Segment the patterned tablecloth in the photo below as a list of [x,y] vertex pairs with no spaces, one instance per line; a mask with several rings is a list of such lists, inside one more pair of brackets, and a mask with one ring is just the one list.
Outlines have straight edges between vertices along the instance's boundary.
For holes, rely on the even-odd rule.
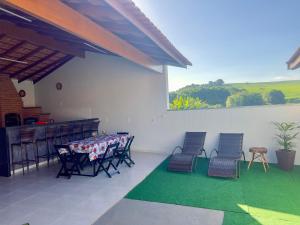
[[85,139],[71,142],[67,145],[69,145],[71,150],[77,153],[88,153],[90,161],[97,159],[100,155],[104,154],[105,151],[108,145],[113,144],[118,142],[120,143],[119,147],[124,147],[126,143],[129,136],[125,135],[112,134],[110,135],[101,135],[96,137],[92,137]]

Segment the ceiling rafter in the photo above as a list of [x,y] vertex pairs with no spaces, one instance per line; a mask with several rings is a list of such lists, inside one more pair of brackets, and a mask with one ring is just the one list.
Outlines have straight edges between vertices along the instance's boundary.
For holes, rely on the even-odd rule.
[[[22,73],[34,67],[51,58],[60,52],[58,51],[54,51],[54,52],[42,58],[37,61],[36,61],[33,63],[17,71],[11,75],[9,76],[12,78],[13,78]],[[19,79],[19,82],[26,80],[27,79],[31,76],[29,75],[30,76],[25,76],[25,77],[21,79],[21,81]]]
[[[8,16],[4,16],[0,14],[0,20],[7,20],[14,23],[16,25],[24,28],[31,29],[35,30],[37,33],[41,35],[52,36],[55,40],[64,42],[68,42],[78,46],[78,48],[89,51],[95,52],[95,50],[85,45],[84,44],[85,40],[83,40],[59,29],[48,25],[48,26],[39,21],[35,21],[34,23],[31,23],[13,18]],[[98,51],[96,52],[103,54],[104,54],[115,55],[111,52],[104,50],[102,47],[102,52]]]
[[0,40],[7,35],[4,34],[0,34]]
[[[71,56],[67,55],[69,56],[64,57],[64,59],[63,59],[56,63],[58,64],[56,66],[54,62],[52,65],[53,66],[54,66],[53,68],[48,71],[40,77],[34,80],[33,81],[34,85],[35,84],[50,74],[63,65],[72,59],[75,56]],[[51,67],[50,65],[49,68]]]
[[2,57],[13,52],[19,48],[27,42],[24,41],[20,41],[19,43],[8,49],[4,52],[0,54],[1,58]]
[[[25,58],[28,58],[34,55],[38,52],[44,49],[45,48],[40,46],[35,49],[29,52],[21,57],[20,57],[14,60],[22,61],[27,59]],[[19,63],[16,62],[12,62],[10,63],[0,70],[0,73],[4,72],[8,69],[17,64]]]
[[102,26],[94,22],[90,19],[59,0],[44,1],[44,0],[27,1],[19,0],[3,0],[3,4],[11,8],[20,10],[36,18],[59,28],[69,33],[97,46],[107,49],[107,50],[138,64],[148,69],[161,73],[163,72],[163,68],[162,64],[129,43]]
[[58,63],[65,57],[67,57],[65,56],[63,57],[62,57],[57,60],[56,60],[53,62],[42,67],[36,71],[35,71],[27,76],[26,75],[26,79],[20,79],[19,82],[20,83],[25,80],[28,79],[30,79],[38,74],[39,74],[46,70],[52,66]]
[[8,21],[0,20],[0,22],[1,32],[6,34],[17,39],[21,38],[26,41],[33,44],[37,44],[47,46],[49,49],[56,50],[63,52],[67,54],[76,56],[80,57],[84,57],[84,51],[80,49],[75,45],[71,44],[67,42],[63,42],[56,40],[51,37],[39,34],[33,30],[17,26],[13,23]]

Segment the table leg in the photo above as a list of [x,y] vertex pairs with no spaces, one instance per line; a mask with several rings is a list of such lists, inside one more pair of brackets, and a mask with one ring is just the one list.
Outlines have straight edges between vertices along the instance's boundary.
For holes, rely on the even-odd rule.
[[264,161],[267,166],[268,170],[269,169],[269,165],[264,153],[262,155]]
[[96,166],[97,162],[96,164],[97,160],[93,160],[92,165],[93,163],[93,176],[96,177],[98,173],[98,171],[96,171]]
[[252,156],[252,158],[249,162],[248,166],[248,170],[249,170],[251,165],[253,162],[255,157],[255,153],[253,151]]
[[266,172],[267,172],[265,164],[265,162],[264,158],[263,153],[260,153],[261,161],[263,165],[265,173]]

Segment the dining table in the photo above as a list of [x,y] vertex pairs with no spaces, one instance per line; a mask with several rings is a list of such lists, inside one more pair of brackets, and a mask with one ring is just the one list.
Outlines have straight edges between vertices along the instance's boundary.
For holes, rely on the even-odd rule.
[[108,146],[112,144],[119,143],[119,148],[125,147],[126,144],[129,137],[129,135],[127,134],[109,134],[105,135],[100,135],[87,138],[81,140],[77,140],[69,142],[68,144],[70,148],[70,150],[78,155],[79,159],[81,156],[81,154],[86,156],[93,166],[93,174],[87,176],[96,176],[97,174],[96,166],[97,160],[102,155],[104,154]]

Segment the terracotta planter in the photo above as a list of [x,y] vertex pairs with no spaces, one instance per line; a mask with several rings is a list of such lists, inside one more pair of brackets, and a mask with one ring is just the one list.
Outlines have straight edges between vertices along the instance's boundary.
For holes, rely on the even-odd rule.
[[296,151],[278,150],[277,149],[276,153],[278,164],[279,168],[280,168],[287,171],[292,170],[294,168],[294,164]]

